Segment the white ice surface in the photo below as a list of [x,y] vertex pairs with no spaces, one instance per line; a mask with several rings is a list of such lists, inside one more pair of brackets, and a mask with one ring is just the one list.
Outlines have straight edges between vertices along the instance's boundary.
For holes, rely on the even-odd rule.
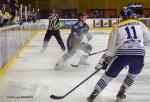
[[[54,37],[50,40],[49,45],[45,52],[43,53],[40,52],[42,45],[45,32],[38,32],[40,33],[44,33],[40,36],[36,37],[29,47],[25,50],[24,54],[17,59],[17,60],[0,80],[0,102],[86,102],[86,98],[92,91],[95,85],[98,80],[102,75],[104,71],[101,71],[65,98],[62,100],[53,100],[48,97],[52,94],[60,96],[63,95],[79,83],[89,75],[95,71],[94,67],[103,53],[95,55],[89,57],[88,61],[92,66],[86,67],[74,68],[70,66],[70,63],[76,64],[79,59],[78,53],[66,63],[66,67],[60,71],[54,70],[54,67],[59,58],[64,54],[61,50]],[[148,48],[147,51],[145,63],[146,63],[142,73],[138,77],[134,84],[129,90],[127,94],[127,98],[124,102],[150,102],[150,63],[150,51]],[[115,96],[118,92],[119,88],[123,81],[127,72],[127,69],[124,69],[116,79],[114,79],[96,99],[94,102],[114,102]],[[93,35],[93,39],[90,43],[92,44],[93,48],[92,52],[95,52],[106,49],[107,41],[109,35],[107,31],[90,31]],[[66,45],[66,40],[68,36],[69,32],[61,32],[61,34]],[[32,96],[27,98],[18,98],[22,96]]]

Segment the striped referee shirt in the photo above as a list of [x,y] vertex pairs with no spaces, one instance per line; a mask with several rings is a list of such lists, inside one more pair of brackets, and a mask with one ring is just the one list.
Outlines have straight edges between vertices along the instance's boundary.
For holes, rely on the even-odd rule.
[[48,28],[51,30],[59,30],[59,17],[55,15],[51,16],[49,18],[49,24]]

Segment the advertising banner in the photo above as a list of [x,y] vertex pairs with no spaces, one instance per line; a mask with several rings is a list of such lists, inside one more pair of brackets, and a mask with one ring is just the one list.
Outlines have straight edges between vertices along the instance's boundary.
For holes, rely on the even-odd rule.
[[93,23],[94,23],[94,27],[97,28],[101,27],[102,26],[102,22],[101,19],[95,19]]
[[60,22],[60,28],[65,29],[71,28],[78,20],[76,19],[61,19]]
[[113,27],[117,25],[118,24],[118,20],[116,19],[112,19],[111,22],[111,26]]
[[103,19],[103,27],[110,27],[109,19]]

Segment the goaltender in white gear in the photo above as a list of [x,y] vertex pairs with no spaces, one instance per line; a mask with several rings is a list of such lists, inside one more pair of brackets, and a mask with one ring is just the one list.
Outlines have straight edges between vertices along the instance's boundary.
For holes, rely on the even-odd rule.
[[56,65],[55,69],[62,69],[64,67],[64,63],[75,54],[78,49],[81,50],[82,53],[79,64],[90,65],[87,63],[87,59],[92,49],[92,46],[86,42],[82,42],[83,37],[84,37],[85,35],[89,42],[92,38],[92,36],[89,32],[88,34],[89,27],[88,24],[85,23],[86,19],[86,15],[84,14],[79,14],[78,17],[79,21],[73,25],[72,30],[71,28],[71,32],[67,40],[67,45],[68,49],[67,53],[64,54],[61,59],[60,59]]

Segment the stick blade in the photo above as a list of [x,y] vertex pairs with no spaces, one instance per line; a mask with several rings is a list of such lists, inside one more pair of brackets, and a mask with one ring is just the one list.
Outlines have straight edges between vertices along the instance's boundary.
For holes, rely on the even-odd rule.
[[71,64],[72,67],[79,67],[79,65],[77,65]]
[[50,98],[53,99],[60,100],[58,99],[63,99],[65,97],[63,96],[59,96],[51,95]]

